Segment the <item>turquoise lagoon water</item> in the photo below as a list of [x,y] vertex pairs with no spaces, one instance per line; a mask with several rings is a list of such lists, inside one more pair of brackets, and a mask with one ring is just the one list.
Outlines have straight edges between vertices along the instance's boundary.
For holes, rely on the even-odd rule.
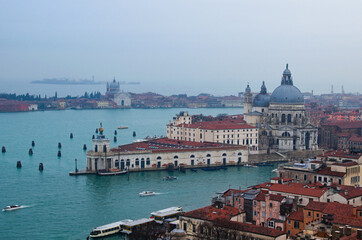
[[[0,213],[0,239],[85,239],[93,227],[125,219],[135,219],[149,216],[150,212],[172,206],[181,206],[187,211],[208,205],[216,192],[225,190],[230,187],[241,188],[265,181],[271,176],[272,167],[247,168],[235,167],[215,172],[206,172],[202,171],[181,173],[175,172],[178,177],[177,181],[162,181],[162,177],[168,175],[167,171],[131,173],[129,177],[124,176],[101,177],[92,175],[86,176],[68,176],[69,172],[74,170],[74,159],[78,158],[78,169],[84,169],[86,164],[86,154],[82,148],[84,143],[91,147],[91,138],[101,121],[105,129],[105,134],[113,140],[114,131],[120,125],[130,127],[124,130],[118,130],[118,143],[112,142],[112,146],[128,143],[136,139],[157,135],[166,135],[165,125],[181,110],[185,110],[192,114],[216,115],[220,113],[236,114],[242,113],[242,109],[152,109],[56,111],[17,113],[0,113],[0,146],[6,146],[7,152],[0,155],[0,208],[13,204],[27,205],[27,207],[18,211]],[[154,191],[161,194],[151,197],[139,197],[138,193],[146,190]],[[62,143],[62,158],[57,158],[58,142]],[[33,156],[27,155],[33,139],[35,143]],[[44,165],[44,172],[38,172],[38,166],[41,161]],[[17,169],[15,163],[22,160],[23,168]],[[137,132],[137,138],[132,137],[133,130]],[[74,139],[69,138],[70,133],[74,133]]]

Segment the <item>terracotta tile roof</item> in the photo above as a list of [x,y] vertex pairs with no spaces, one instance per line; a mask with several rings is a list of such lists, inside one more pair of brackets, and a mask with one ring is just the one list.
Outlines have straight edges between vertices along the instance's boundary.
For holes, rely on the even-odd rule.
[[[284,196],[272,194],[269,194],[270,198],[271,201],[275,201],[280,202],[286,197]],[[265,201],[266,197],[268,194],[264,192],[260,192],[254,199],[254,200],[259,201]]]
[[309,210],[322,212],[323,214],[327,214],[336,216],[340,216],[349,217],[349,218],[353,217],[353,206],[351,205],[334,202],[328,202],[330,203],[312,201],[312,202],[307,203],[309,204],[305,207],[305,210]]
[[346,236],[346,235],[340,238],[340,240],[357,240],[357,232],[354,232],[356,233],[352,233],[350,236]]
[[351,137],[347,140],[349,141],[356,142],[362,142],[362,136],[357,136],[355,135]]
[[304,213],[301,211],[297,211],[293,212],[290,216],[289,215],[287,219],[290,220],[295,220],[297,221],[304,222]]
[[351,166],[358,165],[358,163],[356,162],[347,162],[343,163],[336,163],[332,165],[343,166]]
[[223,197],[230,196],[231,196],[232,191],[234,194],[234,195],[238,195],[238,194],[243,193],[248,190],[231,189],[229,189],[222,195]]
[[310,196],[317,197],[321,197],[325,192],[325,190],[321,188],[307,188],[305,187],[301,184],[297,184],[293,183],[295,184],[275,184],[270,187],[269,190],[272,191],[284,193],[289,193],[299,195]]
[[198,209],[188,212],[184,213],[184,216],[192,218],[210,221],[215,221],[216,219],[225,220],[229,220],[234,216],[238,215],[240,211],[236,208],[228,206],[225,206],[221,209],[212,206],[208,206],[203,208]]
[[214,221],[214,225],[225,228],[237,230],[248,233],[252,233],[273,237],[277,237],[285,234],[284,232],[274,229],[266,227],[259,226],[251,224],[232,221],[224,221],[217,219],[219,220]]
[[327,203],[323,202],[312,201],[307,204],[307,206],[303,209],[309,210],[322,212],[326,207],[327,205]]
[[331,171],[331,168],[330,167],[326,167],[322,169],[317,172],[317,174],[331,176],[342,177],[346,174],[342,172]]
[[362,197],[362,188],[360,187],[356,187],[358,188],[352,188],[344,190],[342,190],[342,191],[338,193],[340,195],[346,199],[350,199],[358,197]]
[[160,138],[158,139],[154,139],[146,141],[133,143],[119,146],[110,150],[113,152],[118,152],[141,151],[150,151],[154,153],[161,152],[177,152],[192,151],[199,150],[197,151],[208,150],[217,150],[217,149],[221,150],[225,149],[226,150],[231,150],[233,149],[238,150],[246,149],[246,146],[232,145],[223,144],[219,143],[203,142],[203,143],[199,142],[185,141],[181,140],[177,140],[165,138]]
[[354,217],[340,216],[336,216],[335,218],[334,216],[333,223],[334,223],[342,225],[348,225],[352,227],[362,228],[362,219],[361,219]]
[[324,153],[324,155],[322,154],[318,156],[320,157],[324,157],[322,156],[329,157],[338,157],[342,158],[357,159],[362,155],[362,153],[355,154],[349,153],[343,150],[335,150],[333,151],[329,151]]
[[362,128],[362,121],[330,121],[332,122],[328,122],[321,125],[326,126],[336,126],[343,129],[358,128]]

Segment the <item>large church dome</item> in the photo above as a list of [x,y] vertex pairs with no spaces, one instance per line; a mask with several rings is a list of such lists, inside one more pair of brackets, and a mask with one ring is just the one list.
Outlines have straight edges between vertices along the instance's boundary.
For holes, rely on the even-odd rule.
[[297,87],[293,86],[293,81],[292,79],[290,70],[288,68],[288,63],[283,73],[282,82],[281,80],[281,85],[274,90],[270,98],[270,103],[291,104],[304,104],[304,99],[303,95],[299,89]]

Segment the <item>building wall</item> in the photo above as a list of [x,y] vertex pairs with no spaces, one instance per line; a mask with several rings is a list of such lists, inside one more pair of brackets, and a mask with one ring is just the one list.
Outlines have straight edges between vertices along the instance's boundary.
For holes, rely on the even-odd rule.
[[110,168],[121,168],[123,162],[125,167],[131,169],[142,169],[142,162],[144,162],[144,168],[161,168],[165,168],[168,164],[181,165],[181,164],[189,166],[207,166],[209,161],[211,165],[223,165],[225,160],[226,165],[237,165],[240,157],[241,162],[248,162],[248,151],[243,149],[238,150],[232,149],[234,150],[201,150],[193,149],[189,151],[161,152],[141,151],[143,150],[138,151],[125,153],[125,152],[120,153],[110,152],[106,154],[102,153],[94,153],[94,151],[89,151],[87,154],[87,170],[95,173],[95,163],[97,160],[97,169],[104,169],[104,158],[110,159]]
[[205,240],[209,240],[232,239],[235,235],[236,239],[245,239],[246,236],[252,239],[259,240],[285,240],[287,235],[282,235],[278,237],[272,237],[254,233],[248,232],[244,232],[236,230],[229,229],[213,226],[212,222],[181,216],[180,219],[180,225],[181,229],[185,231],[187,235],[187,239],[194,240],[198,240],[202,239]]
[[294,236],[299,233],[303,231],[305,229],[305,225],[304,222],[299,221],[295,220],[290,220],[289,218],[286,222],[285,227],[287,233],[290,237]]
[[168,125],[167,128],[167,137],[171,139],[191,141],[198,142],[208,142],[229,144],[236,145],[245,145],[249,147],[249,152],[253,153],[258,151],[258,143],[259,129],[254,128],[227,129],[213,130],[209,129],[189,128],[188,127]]
[[266,226],[267,228],[268,224],[268,218],[272,218],[279,219],[281,220],[280,209],[280,202],[270,200],[270,197],[266,196],[266,201],[258,201],[254,200],[253,203],[253,221],[255,221],[256,225]]

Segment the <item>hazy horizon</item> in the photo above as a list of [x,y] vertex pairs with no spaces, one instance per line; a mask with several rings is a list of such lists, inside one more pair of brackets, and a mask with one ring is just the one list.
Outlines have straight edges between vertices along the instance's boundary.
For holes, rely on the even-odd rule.
[[113,77],[120,81],[142,83],[138,85],[120,85],[123,90],[138,93],[151,91],[165,95],[209,93],[215,95],[235,95],[244,90],[248,81],[253,92],[258,92],[264,80],[270,93],[278,86],[286,63],[289,63],[295,85],[303,92],[329,93],[333,84],[335,92],[340,92],[343,84],[345,92],[359,93],[362,85],[362,45],[361,16],[362,2],[357,0],[347,1],[326,0],[318,1],[277,0],[273,1],[199,0],[169,1],[165,0],[145,1],[91,1],[87,0],[75,1],[64,0],[59,2],[40,0],[28,1],[0,0],[1,5],[0,12],[0,63],[2,67],[0,73],[1,92],[15,93],[46,94],[51,97],[57,90],[59,96],[72,95],[81,95],[86,91],[96,91],[105,92],[105,85],[82,85],[83,87],[35,84],[29,82],[49,78],[91,79],[93,75],[96,81],[112,81]]

